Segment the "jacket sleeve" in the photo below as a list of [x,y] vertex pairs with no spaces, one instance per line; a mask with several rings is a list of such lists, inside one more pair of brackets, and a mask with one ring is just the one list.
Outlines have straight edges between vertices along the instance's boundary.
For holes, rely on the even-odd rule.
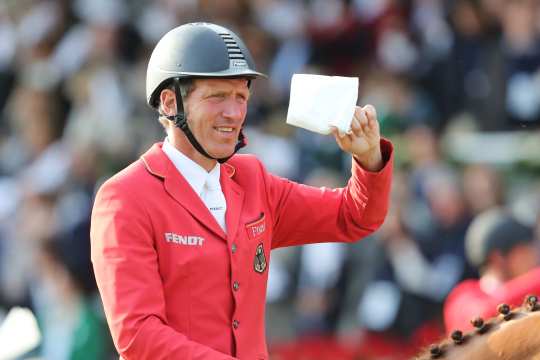
[[167,321],[162,283],[158,269],[157,253],[154,247],[152,224],[144,206],[138,201],[134,195],[117,183],[107,182],[98,192],[92,213],[91,234],[91,256],[96,279],[115,346],[123,359],[190,359],[194,360],[235,359],[191,340],[168,325]]
[[358,240],[370,234],[380,227],[383,222],[388,211],[393,162],[393,147],[389,141],[382,139],[381,144],[383,159],[385,163],[383,169],[378,172],[370,172],[365,170],[353,159],[352,174],[346,187],[337,189],[318,188],[296,183],[264,172],[265,183],[268,199],[273,217],[274,233],[272,241],[272,248],[311,243],[324,242],[350,242]]

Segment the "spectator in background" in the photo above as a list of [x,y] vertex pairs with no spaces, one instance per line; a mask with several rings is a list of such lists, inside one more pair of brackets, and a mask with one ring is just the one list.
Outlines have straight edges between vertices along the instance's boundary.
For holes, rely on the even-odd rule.
[[467,232],[466,241],[467,256],[473,264],[479,267],[481,273],[480,280],[468,279],[457,285],[449,295],[445,302],[444,309],[445,328],[448,333],[456,329],[469,330],[472,326],[469,321],[476,316],[487,317],[495,315],[497,304],[506,303],[512,306],[519,306],[528,293],[540,293],[540,259],[537,242],[532,227],[523,224],[503,208],[495,208],[486,211],[476,216]]
[[[0,231],[8,240],[2,243],[2,249],[0,265],[0,287],[4,299],[9,303],[17,303],[25,300],[28,289],[28,279],[34,271],[32,265],[36,247],[42,239],[54,233],[57,224],[54,220],[59,188],[65,183],[69,173],[70,159],[69,153],[61,142],[65,119],[65,115],[60,94],[54,89],[50,89],[35,81],[36,77],[28,76],[24,82],[18,84],[10,101],[8,120],[14,131],[6,141],[6,146],[0,147],[0,168],[3,173],[2,184],[9,185],[3,198],[5,204],[13,203],[14,209],[6,210],[4,221],[0,221]],[[13,277],[14,272],[22,275]],[[20,239],[17,241],[8,241],[12,239]]]
[[428,193],[428,180],[435,174],[440,174],[447,173],[451,170],[442,157],[439,139],[434,129],[426,125],[421,124],[410,126],[404,133],[405,141],[405,149],[407,150],[410,161],[410,169],[405,179],[408,183],[408,190],[411,195],[407,197],[406,209],[403,213],[405,224],[416,234],[427,236],[436,227],[434,216],[430,209],[427,193]]
[[503,205],[506,197],[504,184],[499,172],[494,167],[487,164],[472,164],[467,166],[463,170],[463,189],[466,202],[472,216],[474,216],[489,209]]
[[41,270],[36,276],[37,283],[32,292],[37,316],[43,335],[42,344],[38,352],[44,359],[67,360],[89,360],[104,359],[109,352],[112,345],[105,321],[97,302],[93,302],[92,294],[95,289],[95,281],[91,271],[89,241],[89,223],[86,222],[66,233],[44,241],[41,246],[38,256],[37,264]]
[[504,61],[505,86],[504,91],[505,95],[505,112],[507,116],[507,127],[536,125],[540,124],[540,96],[538,92],[540,71],[540,38],[538,26],[538,16],[540,5],[537,0],[511,0],[502,3],[501,22],[503,33],[501,44],[501,49],[504,56]]

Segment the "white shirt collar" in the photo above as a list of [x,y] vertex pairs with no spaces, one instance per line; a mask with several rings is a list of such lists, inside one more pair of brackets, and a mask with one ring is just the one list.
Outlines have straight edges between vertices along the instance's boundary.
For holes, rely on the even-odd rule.
[[166,137],[163,143],[162,149],[163,151],[175,166],[176,168],[189,183],[198,196],[201,196],[205,183],[208,181],[210,185],[217,189],[221,189],[219,180],[220,178],[220,164],[216,163],[215,167],[209,172],[178,150],[169,142],[168,137]]

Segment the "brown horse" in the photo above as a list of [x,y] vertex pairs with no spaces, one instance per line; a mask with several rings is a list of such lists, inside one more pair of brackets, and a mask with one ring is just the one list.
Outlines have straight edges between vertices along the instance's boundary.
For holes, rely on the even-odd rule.
[[512,310],[507,304],[500,304],[497,309],[500,315],[487,321],[480,318],[471,320],[475,330],[469,333],[465,334],[458,330],[453,331],[450,338],[432,346],[414,359],[420,360],[431,359],[452,360],[456,359],[469,360],[540,360],[540,303],[537,296],[530,295],[525,298],[523,306]]

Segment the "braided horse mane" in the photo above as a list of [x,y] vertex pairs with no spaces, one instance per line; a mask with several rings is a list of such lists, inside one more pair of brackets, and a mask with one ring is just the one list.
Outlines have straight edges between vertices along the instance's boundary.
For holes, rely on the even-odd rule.
[[486,321],[481,318],[470,320],[476,330],[464,334],[459,330],[453,331],[449,339],[445,339],[439,343],[431,346],[414,359],[419,360],[435,359],[448,360],[460,359],[469,360],[540,360],[540,303],[536,295],[528,295],[521,307],[512,310],[507,304],[502,304],[497,307],[499,315]]

